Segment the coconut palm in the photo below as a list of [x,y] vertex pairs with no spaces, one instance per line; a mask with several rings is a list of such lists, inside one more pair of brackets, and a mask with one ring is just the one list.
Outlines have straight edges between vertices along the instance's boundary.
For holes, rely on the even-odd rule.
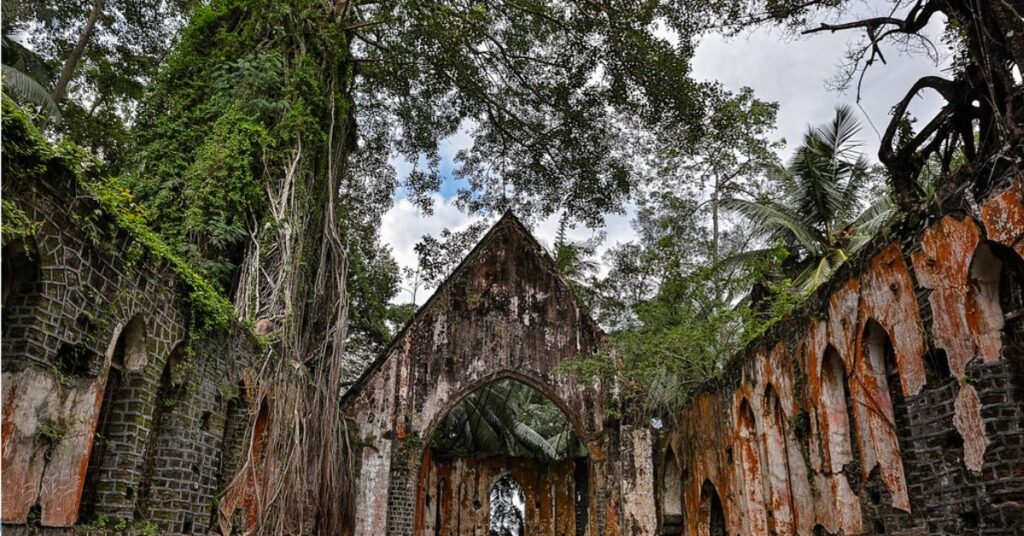
[[[872,201],[866,209],[861,210],[864,191],[874,176],[871,165],[859,150],[859,142],[855,139],[861,127],[849,106],[839,106],[831,122],[809,129],[787,165],[769,168],[769,175],[778,188],[778,196],[770,199],[727,199],[724,204],[727,208],[744,216],[756,225],[755,232],[772,243],[781,239],[796,257],[794,283],[803,291],[810,291],[828,279],[838,266],[859,250],[886,223],[894,210],[889,198],[883,195]],[[745,252],[728,260],[732,262],[763,254],[768,250]]]
[[0,40],[4,61],[2,68],[3,89],[9,96],[13,96],[22,104],[28,104],[39,108],[49,119],[61,119],[60,111],[49,90],[39,81],[46,76],[45,64],[32,52],[4,35]]

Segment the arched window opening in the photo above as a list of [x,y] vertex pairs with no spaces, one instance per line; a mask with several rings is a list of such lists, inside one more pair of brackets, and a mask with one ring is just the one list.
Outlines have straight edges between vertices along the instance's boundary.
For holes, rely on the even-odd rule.
[[158,466],[166,466],[167,450],[174,452],[175,437],[169,426],[173,412],[180,402],[184,389],[184,383],[175,384],[173,377],[175,369],[184,358],[184,343],[178,343],[170,353],[165,362],[153,408],[149,438],[143,464],[143,474],[137,495],[135,515],[136,519],[150,519],[151,503],[151,487],[153,478],[157,474]]
[[17,319],[21,317],[28,319],[34,318],[34,310],[40,296],[41,269],[37,252],[26,240],[12,240],[2,248],[2,262],[0,262],[2,289],[2,297],[0,297],[0,307],[2,314],[3,338],[7,339],[9,329],[18,323]]
[[701,536],[727,536],[726,527],[725,514],[722,502],[714,485],[707,479],[702,486],[701,491],[701,508],[703,517],[700,529]]
[[126,324],[122,331],[124,343],[123,354],[124,352],[124,366],[128,371],[135,372],[142,370],[146,365],[148,357],[146,334],[146,327],[142,314],[137,314]]
[[682,484],[682,474],[678,463],[672,450],[668,449],[664,458],[660,495],[662,503],[661,535],[674,535],[681,534],[683,523]]
[[866,324],[863,338],[866,354],[877,383],[882,388],[879,394],[882,398],[883,407],[878,409],[886,414],[887,418],[894,427],[893,434],[898,438],[900,430],[907,430],[908,420],[898,364],[896,360],[894,348],[887,332],[875,319],[869,319]]
[[515,479],[508,475],[504,475],[495,482],[490,491],[489,536],[523,536],[526,522],[525,513],[526,499],[522,487]]
[[767,533],[767,515],[765,509],[764,487],[762,473],[761,451],[757,438],[756,423],[754,413],[748,401],[745,399],[740,403],[738,419],[739,459],[741,466],[745,491],[746,511],[745,523],[749,523],[749,533],[758,534]]
[[589,505],[589,462],[587,458],[578,458],[575,462],[574,480],[575,490],[575,506],[576,536],[584,536],[587,532]]
[[112,423],[119,421],[118,417],[127,414],[128,409],[123,402],[128,390],[125,384],[125,367],[127,340],[127,330],[123,329],[118,334],[106,380],[86,475],[79,516],[79,522],[90,522],[96,518],[96,506],[100,501],[97,488],[101,480],[101,473],[114,442],[122,438],[114,437]]
[[770,504],[775,532],[782,534],[792,533],[793,519],[792,505],[790,501],[791,493],[789,460],[786,433],[786,418],[779,398],[772,385],[768,385],[765,390],[764,401],[764,422],[767,463],[767,472],[771,497]]
[[855,442],[855,425],[844,363],[835,348],[830,345],[826,348],[821,371],[821,395],[822,423],[827,443],[831,471],[834,475],[842,472],[845,465],[854,460]]
[[1017,322],[1024,314],[1024,262],[1016,252],[1002,245],[983,241],[977,249],[971,263],[969,273],[969,306],[975,314],[969,315],[968,321],[978,323],[972,329],[976,334],[996,332],[1003,329],[1006,322]]

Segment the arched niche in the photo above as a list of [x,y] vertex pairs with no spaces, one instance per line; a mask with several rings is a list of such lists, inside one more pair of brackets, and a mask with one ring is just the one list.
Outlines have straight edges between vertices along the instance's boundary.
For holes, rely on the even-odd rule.
[[184,389],[183,382],[175,380],[175,371],[183,361],[185,356],[185,342],[176,344],[165,360],[153,406],[149,435],[143,463],[143,472],[136,501],[135,516],[137,520],[150,519],[154,499],[152,492],[155,477],[164,476],[173,481],[172,475],[161,475],[166,471],[180,471],[181,467],[171,467],[171,462],[177,455],[175,431],[171,425],[173,414],[179,407]]
[[821,389],[819,404],[822,428],[826,442],[830,471],[834,474],[840,474],[846,465],[853,461],[854,457],[855,440],[854,421],[845,366],[837,350],[828,344],[822,362],[820,383]]
[[[2,286],[2,302],[0,302],[0,313],[5,353],[9,348],[11,328],[36,320],[38,307],[42,294],[42,273],[37,250],[33,241],[22,239],[14,239],[3,246],[2,252],[0,282]],[[5,357],[4,370],[7,370],[8,361],[19,351]]]
[[128,372],[137,372],[142,370],[146,365],[148,361],[147,336],[147,327],[144,318],[142,314],[135,314],[123,328],[122,334],[124,366]]
[[720,497],[714,484],[709,480],[705,480],[701,488],[701,521],[699,524],[699,536],[728,536],[726,524],[725,511]]
[[747,526],[750,534],[767,534],[767,519],[761,450],[758,438],[755,415],[748,400],[744,398],[740,403],[738,410],[737,423],[740,472],[744,493],[747,514],[744,518],[744,522]]
[[681,534],[684,523],[684,509],[682,493],[682,472],[673,450],[668,448],[663,458],[660,490],[658,495],[661,502],[661,517],[660,530],[662,535],[676,535]]
[[[92,522],[101,513],[96,510],[98,504],[105,502],[99,495],[99,484],[103,479],[103,473],[109,461],[111,450],[117,450],[117,442],[124,439],[122,433],[114,434],[116,423],[122,422],[132,412],[127,400],[130,390],[126,384],[126,376],[127,370],[125,365],[128,343],[128,332],[123,326],[117,334],[105,380],[103,394],[95,429],[95,433],[89,458],[79,515],[79,522]],[[134,489],[131,493],[134,500]]]
[[882,407],[877,409],[882,412],[896,430],[905,418],[905,403],[898,364],[896,360],[894,347],[890,338],[883,326],[873,319],[868,319],[865,324],[863,337],[864,353],[867,357],[870,368],[878,386]]
[[768,487],[770,494],[769,509],[772,513],[772,530],[778,534],[789,534],[793,532],[794,522],[788,448],[786,434],[787,420],[778,395],[770,383],[765,389],[763,404],[763,419]]
[[245,455],[246,449],[245,440],[249,431],[248,425],[251,416],[248,407],[248,400],[244,383],[240,381],[236,385],[226,381],[218,387],[218,410],[223,411],[224,419],[220,452],[220,464],[218,482],[218,493],[226,490],[230,482],[245,461]]
[[2,307],[7,308],[8,304],[15,305],[19,302],[19,298],[24,298],[34,293],[38,293],[37,283],[41,280],[41,270],[38,253],[32,243],[23,239],[14,239],[2,247],[2,281]]
[[1002,245],[990,242],[980,242],[974,254],[969,269],[966,319],[970,330],[975,337],[982,358],[986,361],[998,359],[1001,346],[1002,333],[1005,329],[1006,321],[1017,323],[1024,314],[1024,262],[1016,252]]

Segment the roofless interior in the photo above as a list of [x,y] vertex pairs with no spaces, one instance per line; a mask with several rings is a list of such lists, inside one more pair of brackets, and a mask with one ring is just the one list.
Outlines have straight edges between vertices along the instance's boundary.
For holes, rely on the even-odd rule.
[[491,382],[468,394],[441,418],[430,437],[420,484],[424,492],[417,534],[428,535],[473,532],[495,536],[517,536],[525,534],[584,534],[589,500],[589,466],[586,448],[567,415],[550,399],[538,390],[515,379],[506,378]]

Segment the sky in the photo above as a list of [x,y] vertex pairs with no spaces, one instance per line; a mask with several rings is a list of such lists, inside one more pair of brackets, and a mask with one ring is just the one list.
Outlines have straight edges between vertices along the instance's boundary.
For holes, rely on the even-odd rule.
[[[715,35],[703,38],[692,64],[695,79],[716,80],[729,90],[751,87],[758,98],[779,103],[776,136],[787,141],[779,156],[785,158],[802,137],[808,126],[829,120],[836,106],[843,103],[854,105],[863,126],[860,136],[865,154],[876,162],[880,133],[888,122],[889,111],[919,77],[930,74],[941,74],[943,66],[948,64],[948,52],[944,52],[939,66],[923,55],[907,56],[893,50],[886,50],[887,65],[878,65],[869,70],[864,80],[861,101],[857,103],[854,89],[842,94],[828,88],[826,82],[836,73],[851,40],[860,36],[855,32],[823,33],[796,38],[766,27],[729,39]],[[381,239],[391,247],[396,260],[402,267],[416,267],[414,247],[424,234],[437,235],[445,228],[461,229],[480,219],[460,212],[451,202],[458,185],[449,178],[434,197],[433,215],[425,216],[399,192],[392,208],[382,219]],[[633,240],[635,233],[630,223],[636,209],[628,206],[624,215],[609,215],[605,222],[606,239],[598,254],[615,245]],[[442,175],[450,176],[453,155],[473,142],[467,134],[459,133],[442,143]],[[933,94],[926,94],[914,100],[910,113],[928,120],[944,102]],[[553,243],[559,221],[556,215],[537,224],[533,231],[542,243],[549,246]],[[567,233],[570,240],[586,240],[594,233],[581,227]],[[412,168],[410,163],[395,161],[395,168],[401,178]],[[433,289],[420,289],[415,300],[421,303],[429,297]],[[410,301],[410,292],[400,292],[393,301],[401,303]],[[942,30],[936,21],[928,29],[933,37]]]

